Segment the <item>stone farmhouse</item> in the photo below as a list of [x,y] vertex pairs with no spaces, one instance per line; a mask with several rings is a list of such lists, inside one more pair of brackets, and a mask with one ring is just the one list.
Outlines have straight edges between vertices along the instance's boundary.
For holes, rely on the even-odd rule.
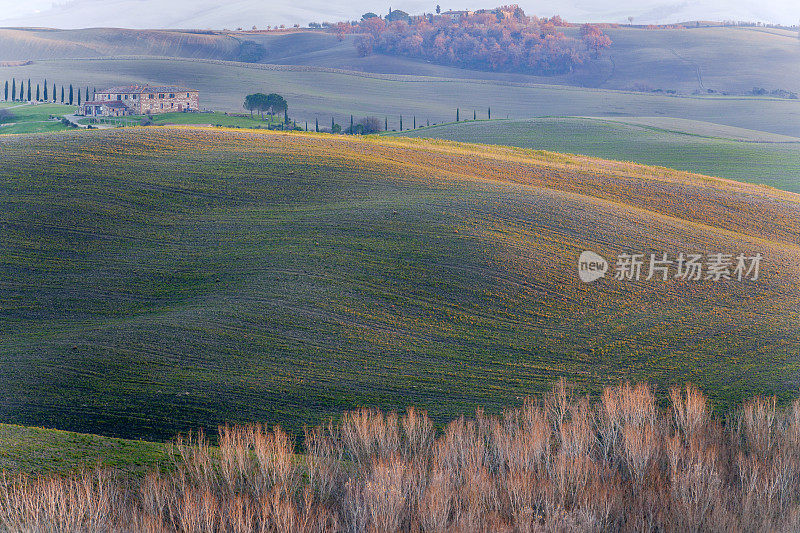
[[199,112],[199,91],[179,86],[164,86],[132,85],[128,86],[113,87],[96,93],[93,99],[84,103],[80,106],[79,113],[86,116],[117,116],[151,114],[157,114],[171,112]]

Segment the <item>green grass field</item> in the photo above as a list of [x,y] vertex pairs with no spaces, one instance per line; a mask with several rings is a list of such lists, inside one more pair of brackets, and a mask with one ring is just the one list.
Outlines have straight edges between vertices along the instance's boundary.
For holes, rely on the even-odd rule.
[[[710,392],[719,410],[756,393],[796,394],[800,280],[800,202],[790,193],[674,172],[521,149],[476,147],[431,141],[163,127],[0,137],[0,317],[0,416],[3,422],[135,438],[166,439],[181,431],[232,421],[279,423],[297,436],[305,425],[361,405],[400,409],[410,404],[430,412],[438,423],[481,406],[492,412],[548,388],[561,375],[591,391],[622,378],[651,380],[662,386],[691,380]],[[761,252],[765,259],[758,282],[599,282],[589,287],[576,279],[576,260],[585,248],[610,256],[623,252]]]
[[89,469],[100,468],[109,469],[129,475],[141,474],[155,467],[167,464],[169,459],[167,447],[163,444],[141,441],[118,439],[88,434],[84,434],[48,429],[0,424],[0,472],[34,474],[57,473],[62,474]]
[[13,134],[32,133],[53,132],[67,130],[69,127],[51,119],[50,116],[62,116],[74,111],[75,107],[56,104],[21,105],[17,103],[10,103],[6,108],[9,114],[0,117],[0,134]]
[[[249,117],[232,116],[221,112],[199,113],[165,113],[152,116],[148,120],[156,125],[203,125],[246,128],[266,128],[271,124],[283,124],[283,115],[273,117],[271,121],[268,116],[261,120],[257,115]],[[105,119],[101,122],[106,123],[125,125],[137,125],[147,116],[139,115],[125,117]],[[82,124],[93,124],[92,119],[85,118],[78,121]]]
[[[465,142],[506,145],[571,153],[616,160],[637,162],[771,186],[800,193],[800,139],[765,134],[691,121],[672,121],[665,119],[638,119],[634,118],[602,119],[556,117],[519,121],[486,121],[454,123],[404,132],[403,136],[418,138],[434,138]],[[402,135],[398,132],[386,135]]]

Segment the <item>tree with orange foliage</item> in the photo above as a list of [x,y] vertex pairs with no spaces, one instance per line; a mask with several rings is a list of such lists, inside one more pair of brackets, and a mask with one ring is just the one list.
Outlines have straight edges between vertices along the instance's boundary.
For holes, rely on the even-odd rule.
[[433,62],[463,67],[499,71],[526,71],[541,74],[561,74],[570,72],[578,65],[593,57],[598,57],[601,50],[611,45],[611,40],[595,27],[588,25],[581,33],[582,39],[566,36],[561,29],[571,25],[557,16],[547,19],[526,16],[518,6],[512,4],[491,11],[485,10],[454,19],[448,16],[434,16],[397,20],[387,24],[385,20],[375,17],[368,18],[359,23],[356,30],[362,34],[354,43],[360,55],[364,56],[376,52],[424,59]]

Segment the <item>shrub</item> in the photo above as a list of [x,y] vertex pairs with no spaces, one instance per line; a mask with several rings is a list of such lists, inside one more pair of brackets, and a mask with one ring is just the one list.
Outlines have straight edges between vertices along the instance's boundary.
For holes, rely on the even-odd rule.
[[780,409],[773,398],[750,400],[723,425],[701,392],[691,385],[670,390],[671,408],[661,411],[649,386],[628,384],[607,388],[595,403],[562,380],[542,399],[531,399],[498,415],[451,421],[437,437],[428,415],[410,408],[402,415],[366,409],[345,413],[340,420],[305,429],[303,461],[296,460],[293,439],[280,428],[260,425],[220,427],[215,448],[202,432],[188,439],[178,438],[171,446],[172,466],[148,474],[129,490],[126,483],[102,472],[63,478],[0,477],[0,530],[297,531],[603,531],[796,530],[800,525],[800,400]]
[[241,42],[236,53],[236,58],[238,61],[250,63],[256,63],[262,60],[266,55],[266,50],[263,45],[253,41],[246,40]]

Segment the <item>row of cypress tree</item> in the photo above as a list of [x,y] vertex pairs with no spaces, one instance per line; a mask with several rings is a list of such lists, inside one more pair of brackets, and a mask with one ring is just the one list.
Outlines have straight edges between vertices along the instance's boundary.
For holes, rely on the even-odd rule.
[[[343,130],[340,125],[335,123],[334,117],[331,117],[331,131],[334,133],[339,133]],[[350,115],[350,128],[346,131],[351,132],[355,132],[356,130],[354,122],[354,116]],[[404,131],[403,122],[403,116],[399,115],[399,130]],[[388,117],[385,117],[384,131],[389,131],[389,126]],[[456,122],[461,121],[459,107],[456,110]],[[315,118],[315,131],[319,133],[319,120]],[[417,129],[416,115],[412,117],[413,123],[413,129]],[[491,120],[491,108],[488,108],[487,113],[488,120]],[[473,120],[477,120],[477,111],[473,109]],[[426,126],[430,126],[430,121],[426,119]],[[306,131],[308,131],[308,126],[306,122]]]
[[[10,81],[5,81],[3,97],[5,101],[38,102],[58,102],[58,89],[55,83],[52,86],[52,91],[49,90],[49,86],[46,79],[42,86],[38,83],[34,87],[30,79],[27,80],[27,85],[23,79],[18,84],[15,78]],[[80,88],[76,89],[70,84],[67,86],[62,85],[60,89],[60,103],[71,105],[75,104],[80,105],[82,100],[82,93]],[[90,92],[88,87],[86,87],[84,101],[88,101],[90,97]]]

